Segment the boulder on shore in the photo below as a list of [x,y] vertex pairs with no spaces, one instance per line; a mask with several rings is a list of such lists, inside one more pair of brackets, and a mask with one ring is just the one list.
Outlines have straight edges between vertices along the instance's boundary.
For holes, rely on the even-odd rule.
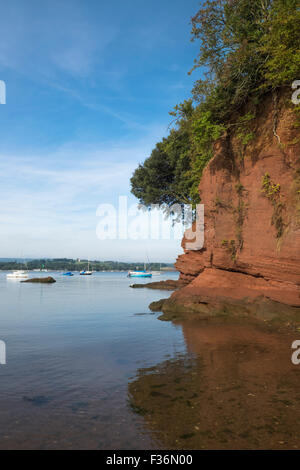
[[49,276],[50,277],[38,278],[31,278],[20,282],[27,283],[43,283],[48,284],[55,283],[56,281],[53,277]]

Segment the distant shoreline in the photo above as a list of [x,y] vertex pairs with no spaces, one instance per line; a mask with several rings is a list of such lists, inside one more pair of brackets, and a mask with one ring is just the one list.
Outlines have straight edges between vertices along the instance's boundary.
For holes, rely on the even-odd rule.
[[[31,271],[35,270],[48,271],[82,271],[88,269],[97,272],[105,272],[109,271],[114,272],[125,272],[131,270],[140,270],[144,269],[144,262],[132,262],[108,261],[104,261],[80,259],[57,258],[53,259],[22,259],[0,258],[0,271],[6,271],[22,269]],[[176,271],[173,263],[167,263],[154,262],[145,264],[148,270],[165,272]]]

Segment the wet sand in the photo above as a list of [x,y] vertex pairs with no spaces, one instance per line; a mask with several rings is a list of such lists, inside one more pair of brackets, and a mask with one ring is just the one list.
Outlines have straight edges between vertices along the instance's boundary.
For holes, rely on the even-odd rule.
[[300,366],[293,365],[291,361],[291,345],[293,341],[300,338],[300,331],[276,330],[268,324],[239,322],[223,323],[219,321],[186,321],[181,323],[188,353],[146,369],[140,369],[136,379],[129,384],[129,398],[132,409],[143,418],[146,427],[163,448],[176,449],[300,449]]

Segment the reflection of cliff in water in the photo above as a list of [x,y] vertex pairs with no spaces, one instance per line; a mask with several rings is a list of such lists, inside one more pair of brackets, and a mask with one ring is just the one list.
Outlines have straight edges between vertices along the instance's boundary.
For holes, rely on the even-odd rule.
[[151,368],[139,370],[137,377],[129,386],[130,403],[133,410],[143,416],[146,424],[155,439],[165,448],[191,449],[212,448],[244,449],[267,448],[300,448],[300,368],[291,364],[291,344],[297,335],[275,332],[263,327],[254,325],[189,323],[185,322],[182,326],[188,352],[186,356],[180,356]]

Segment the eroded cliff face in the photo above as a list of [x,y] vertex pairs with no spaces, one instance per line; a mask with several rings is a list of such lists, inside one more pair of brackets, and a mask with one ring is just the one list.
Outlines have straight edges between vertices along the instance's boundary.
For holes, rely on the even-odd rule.
[[300,128],[293,108],[287,104],[288,97],[282,94],[277,100],[272,95],[266,98],[256,118],[247,125],[246,135],[242,135],[240,131],[235,131],[223,138],[215,144],[215,154],[205,170],[199,188],[201,200],[205,207],[205,236],[204,247],[199,251],[185,250],[185,239],[182,244],[185,253],[177,258],[176,266],[180,273],[180,279],[187,282],[186,286],[173,294],[170,300],[173,304],[205,310],[207,305],[242,302],[246,304],[269,301],[293,307],[300,307]]

